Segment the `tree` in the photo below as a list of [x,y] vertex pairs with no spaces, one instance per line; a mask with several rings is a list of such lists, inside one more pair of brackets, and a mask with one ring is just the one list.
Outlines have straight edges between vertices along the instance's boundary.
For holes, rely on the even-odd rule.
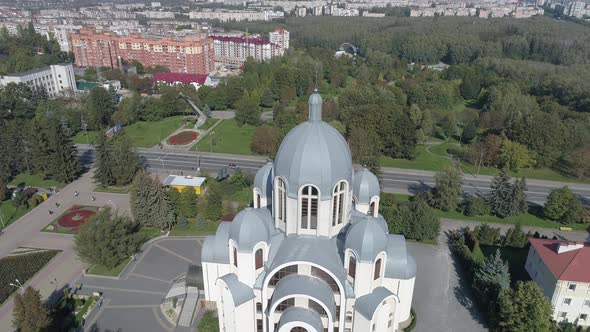
[[524,247],[528,242],[527,235],[523,232],[520,224],[519,223],[507,230],[505,236],[503,246],[510,246],[518,248]]
[[180,192],[179,199],[179,204],[178,209],[183,216],[191,218],[196,216],[197,212],[197,206],[196,204],[197,196],[193,187],[186,187]]
[[535,163],[535,160],[527,148],[523,145],[509,140],[505,140],[502,146],[501,153],[501,159],[503,165],[511,170],[516,171],[522,168],[532,167]]
[[112,141],[108,139],[105,135],[98,135],[95,144],[95,158],[96,158],[94,175],[93,177],[96,182],[103,186],[111,186],[114,182],[114,174],[113,176],[114,161],[112,158]]
[[510,286],[510,275],[508,265],[502,260],[499,249],[496,249],[496,253],[486,258],[483,263],[476,267],[473,277],[473,287],[483,303],[487,303],[490,301],[495,301],[502,290],[508,289]]
[[464,124],[463,129],[460,137],[461,141],[460,143],[463,144],[468,143],[474,139],[476,137],[478,128],[476,122],[474,121],[470,121],[465,125]]
[[515,215],[529,211],[528,210],[528,200],[526,192],[528,190],[525,178],[521,178],[516,180],[513,186],[512,202],[511,211],[511,215]]
[[434,239],[439,235],[440,227],[440,221],[434,214],[433,209],[429,206],[424,198],[417,196],[406,205],[401,205],[394,208],[389,208],[383,211],[388,224],[390,234],[403,234],[406,238],[420,241],[425,240],[430,240]]
[[280,129],[264,124],[255,129],[252,139],[251,146],[252,151],[258,154],[274,155],[277,151],[280,143]]
[[88,124],[91,129],[98,130],[111,124],[111,117],[114,107],[112,97],[107,90],[101,87],[97,87],[92,89],[87,97],[86,104],[86,108],[88,111]]
[[80,228],[75,238],[75,248],[80,258],[85,261],[91,264],[99,264],[109,269],[113,268],[135,253],[139,248],[141,241],[137,233],[139,229],[140,225],[124,215],[113,214],[109,208],[104,208],[104,210],[100,211],[94,216],[88,219]]
[[6,186],[5,180],[1,177],[0,178],[0,202],[5,200],[6,199],[8,194],[8,190]]
[[485,199],[478,197],[467,197],[463,202],[461,207],[462,211],[466,216],[470,216],[485,215],[490,213],[490,209]]
[[473,99],[477,98],[481,89],[480,79],[472,74],[468,74],[463,80],[460,86],[461,95],[465,100]]
[[473,232],[479,242],[485,245],[495,245],[499,244],[500,240],[500,228],[495,228],[490,226],[486,222],[481,225],[475,227]]
[[211,184],[205,199],[205,204],[203,213],[203,217],[210,221],[218,221],[222,214],[222,197],[217,184]]
[[77,150],[71,139],[63,129],[61,125],[57,119],[49,119],[48,135],[49,143],[49,166],[50,172],[57,181],[68,183],[76,179],[80,174],[82,170]]
[[39,291],[31,287],[27,287],[22,294],[19,290],[14,297],[13,320],[13,326],[21,332],[38,332],[45,331],[50,324],[50,320],[49,311],[46,305],[42,300]]
[[506,169],[502,169],[499,174],[494,177],[491,184],[489,193],[486,198],[491,213],[501,218],[506,218],[512,215],[514,204],[514,196],[513,198],[514,190],[510,181],[510,177],[507,174]]
[[257,126],[260,122],[260,112],[258,103],[252,98],[248,96],[244,96],[236,102],[236,106],[235,119],[239,125],[247,124]]
[[359,127],[355,127],[350,130],[348,137],[348,141],[352,156],[353,161],[357,163],[365,166],[372,172],[377,175],[381,174],[381,171],[379,161],[381,154],[382,143],[377,133],[372,130],[365,130]]
[[130,199],[131,211],[135,220],[144,225],[152,227],[157,227],[163,230],[172,228],[176,221],[176,216],[173,202],[170,194],[166,192],[163,186],[157,178],[154,178],[144,171],[139,171],[135,178],[130,193]]
[[139,156],[135,153],[129,141],[123,133],[108,139],[105,135],[99,135],[95,144],[96,166],[94,175],[94,179],[103,186],[118,185],[126,185],[132,182],[136,174],[142,167]]
[[571,168],[573,174],[578,178],[582,178],[590,175],[590,148],[583,147],[575,150],[570,154],[569,159],[569,164]]
[[583,208],[579,196],[575,194],[566,186],[561,187],[563,188],[552,190],[549,194],[543,210],[544,215],[553,220],[559,221],[564,223],[577,222],[580,220],[583,212]]
[[455,133],[457,129],[457,122],[454,113],[448,113],[443,116],[439,123],[440,128],[442,129],[447,140],[451,138]]
[[177,218],[177,227],[180,229],[187,229],[189,224],[187,219],[183,214],[179,214]]
[[456,209],[461,200],[462,188],[462,178],[460,173],[456,167],[448,167],[443,170],[435,174],[435,186],[432,191],[433,201],[433,207],[446,211],[452,211]]
[[214,312],[212,311],[206,311],[201,320],[198,327],[198,331],[205,332],[217,332],[220,330],[219,327],[219,321]]
[[523,332],[533,331],[540,332],[547,332],[552,331],[554,324],[551,320],[553,312],[552,305],[539,286],[533,281],[518,281],[514,289],[505,289],[500,293],[498,307],[498,326],[504,331]]
[[473,266],[478,266],[482,264],[485,260],[485,256],[482,251],[480,245],[479,241],[475,241],[472,252],[471,259],[472,257]]

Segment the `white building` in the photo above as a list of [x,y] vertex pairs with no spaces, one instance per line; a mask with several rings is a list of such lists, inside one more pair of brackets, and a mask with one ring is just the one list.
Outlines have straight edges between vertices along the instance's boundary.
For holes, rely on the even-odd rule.
[[278,45],[280,47],[284,50],[288,49],[289,47],[289,31],[280,28],[276,28],[275,31],[269,33],[269,41],[274,44]]
[[530,239],[531,244],[527,258],[525,268],[531,277],[542,289],[545,295],[549,298],[554,309],[553,319],[558,323],[572,323],[577,325],[590,326],[590,243],[574,242],[539,239]]
[[274,161],[266,164],[256,174],[253,191],[254,207],[239,212],[232,222],[222,222],[215,235],[205,238],[201,255],[203,272],[205,299],[217,303],[220,331],[267,332],[305,331],[310,332],[337,331],[366,332],[399,331],[411,318],[410,312],[416,272],[415,260],[407,251],[404,236],[388,234],[387,223],[379,213],[380,188],[377,177],[366,169],[354,170],[349,149],[344,138],[321,118],[322,99],[316,91],[309,99],[309,120],[292,129],[282,142]]
[[242,66],[248,57],[252,57],[255,61],[262,62],[276,56],[282,56],[284,53],[284,49],[273,43],[257,37],[247,37],[243,35],[238,37],[231,35],[215,35],[210,37],[214,43],[215,62],[224,65],[238,67]]
[[72,94],[76,89],[76,82],[72,64],[65,64],[61,65],[52,65],[47,67],[34,69],[28,71],[2,76],[0,76],[0,85],[5,85],[11,83],[23,83],[34,89],[44,88],[47,92],[49,97],[68,96]]

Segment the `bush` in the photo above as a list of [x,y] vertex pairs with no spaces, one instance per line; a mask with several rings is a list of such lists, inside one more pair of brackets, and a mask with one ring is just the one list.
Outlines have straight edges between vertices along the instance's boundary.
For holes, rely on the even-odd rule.
[[380,195],[380,199],[379,204],[380,207],[393,207],[397,205],[396,201],[395,194],[382,192]]
[[501,239],[500,228],[494,228],[490,226],[486,223],[479,226],[476,226],[473,232],[478,241],[482,244],[487,245],[496,245],[501,243]]
[[470,197],[465,199],[461,207],[463,214],[467,216],[471,216],[486,215],[490,213],[490,209],[487,203],[483,198],[477,197]]

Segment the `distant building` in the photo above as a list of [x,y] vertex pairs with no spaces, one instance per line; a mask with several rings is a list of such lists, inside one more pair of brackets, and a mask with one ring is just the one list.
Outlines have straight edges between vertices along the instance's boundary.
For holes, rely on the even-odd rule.
[[244,10],[221,10],[193,11],[189,13],[189,19],[216,19],[223,22],[230,21],[270,21],[274,19],[284,18],[284,12],[269,10],[264,11]]
[[212,86],[214,85],[211,77],[206,74],[194,74],[182,73],[162,72],[158,72],[153,75],[153,81],[157,84],[175,85],[184,84],[191,85],[197,90],[202,86]]
[[289,47],[289,31],[285,30],[281,28],[276,28],[275,31],[269,33],[269,38],[270,42],[275,44],[282,48],[284,50],[288,49]]
[[[276,44],[258,37],[237,36],[217,35],[209,37],[214,41],[215,62],[225,65],[237,67],[241,67],[248,57],[252,57],[256,61],[260,62],[276,56],[282,56],[285,50],[280,46]],[[288,31],[285,36],[284,32],[280,37],[276,36],[272,38],[280,39],[283,44],[286,42],[288,47],[289,38]]]
[[213,40],[208,38],[204,35],[199,35],[188,37],[162,37],[134,34],[127,36],[120,36],[107,32],[101,32],[94,29],[81,29],[79,33],[72,34],[72,42],[77,66],[85,67],[89,66],[117,68],[122,67],[122,61],[130,61],[137,60],[146,67],[165,66],[173,72],[185,73],[206,74],[214,70],[214,59]]
[[70,96],[76,89],[76,82],[72,64],[63,64],[61,65],[51,65],[47,67],[39,68],[23,72],[0,76],[0,85],[5,85],[11,83],[23,83],[34,89],[38,89],[42,88],[46,90],[49,97],[52,98],[62,96]]
[[305,7],[299,7],[298,9],[297,7],[295,14],[296,12],[296,16],[303,17],[305,17],[307,13],[307,8]]
[[525,268],[532,280],[541,287],[545,295],[549,298],[554,309],[553,319],[558,323],[572,323],[579,326],[590,326],[590,242],[574,242],[539,239],[530,239],[531,244],[527,258]]
[[175,189],[181,191],[187,188],[193,188],[197,195],[201,194],[205,184],[207,178],[201,177],[184,176],[174,175],[169,175],[163,182],[164,186]]

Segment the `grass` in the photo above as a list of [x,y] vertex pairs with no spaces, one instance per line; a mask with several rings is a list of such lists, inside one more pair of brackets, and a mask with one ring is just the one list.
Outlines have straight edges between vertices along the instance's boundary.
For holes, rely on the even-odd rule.
[[140,121],[128,126],[123,129],[126,135],[135,147],[151,147],[156,145],[165,138],[180,127],[185,123],[185,116],[176,116],[153,122]]
[[427,239],[419,241],[418,240],[406,239],[406,241],[414,243],[430,245],[438,245],[438,243],[437,239]]
[[[0,202],[0,211],[1,217],[5,226],[8,226],[20,218],[32,209],[22,206],[18,207],[18,208],[13,205],[11,199],[6,201]],[[4,228],[0,221],[0,229]]]
[[435,171],[439,171],[447,166],[451,165],[451,161],[448,159],[438,155],[434,155],[426,151],[427,146],[423,145],[416,146],[416,158],[413,160],[394,158],[383,156],[380,161],[381,166],[388,167],[394,167],[408,169],[417,169]]
[[202,138],[196,146],[199,151],[234,154],[247,155],[252,155],[251,147],[250,147],[255,128],[254,126],[248,125],[239,126],[233,118],[228,120],[224,120],[219,124],[208,134]]
[[99,134],[99,131],[88,131],[86,132],[82,131],[78,133],[72,138],[72,139],[75,144],[94,144]]
[[189,223],[186,228],[182,228],[177,225],[170,231],[170,236],[198,236],[213,235],[216,231],[219,224],[215,222],[206,222],[202,224],[197,224],[194,219],[189,219]]
[[119,274],[122,272],[129,262],[131,258],[129,257],[122,262],[118,265],[111,269],[110,269],[99,264],[92,265],[87,271],[87,275],[88,274],[107,276],[111,276],[115,277],[120,275]]
[[222,121],[223,120],[219,119],[208,118],[205,123],[198,128],[200,130],[206,130],[210,128],[215,124],[220,121]]
[[119,194],[128,194],[131,188],[131,185],[126,185],[124,186],[98,186],[93,190],[96,192],[116,193]]
[[60,188],[64,186],[64,184],[53,179],[45,177],[39,174],[33,174],[33,175],[25,173],[21,173],[14,178],[9,184],[15,186],[29,186],[39,188],[48,188],[55,187]]

